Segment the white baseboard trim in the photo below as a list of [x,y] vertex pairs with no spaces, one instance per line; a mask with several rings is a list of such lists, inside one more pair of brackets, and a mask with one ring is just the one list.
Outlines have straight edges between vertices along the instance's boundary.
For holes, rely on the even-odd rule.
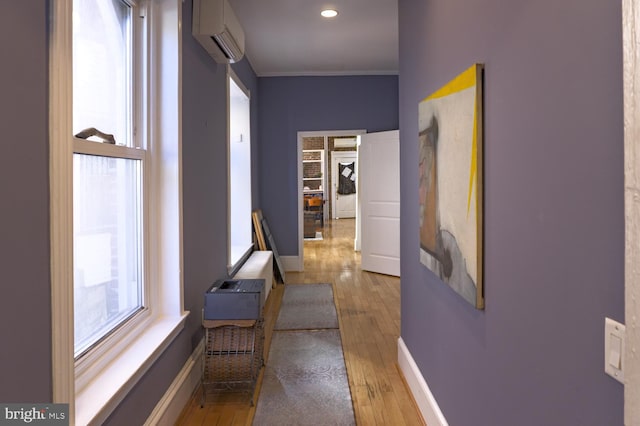
[[280,256],[281,262],[285,271],[303,271],[304,269],[300,256]]
[[200,383],[202,371],[202,362],[204,347],[204,338],[198,345],[154,409],[144,425],[147,426],[173,426],[192,396],[195,389]]
[[448,423],[440,409],[423,376],[416,364],[408,349],[400,336],[398,340],[398,363],[399,367],[402,372],[420,412],[427,425],[432,426],[448,426]]

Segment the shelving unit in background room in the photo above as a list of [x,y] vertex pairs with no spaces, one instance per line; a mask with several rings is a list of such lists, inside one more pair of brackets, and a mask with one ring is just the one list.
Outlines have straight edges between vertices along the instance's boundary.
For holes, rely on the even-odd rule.
[[325,181],[325,153],[324,149],[309,149],[307,150],[303,150],[303,190],[305,194],[322,194],[326,186]]
[[317,227],[322,228],[324,215],[323,215],[325,195],[326,181],[325,149],[303,149],[303,195],[305,203],[305,211],[304,238],[315,238]]

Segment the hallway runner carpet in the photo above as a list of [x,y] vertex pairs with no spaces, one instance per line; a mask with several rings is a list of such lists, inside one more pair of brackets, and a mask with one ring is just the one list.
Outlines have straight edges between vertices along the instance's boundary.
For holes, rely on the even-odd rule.
[[274,330],[300,330],[329,329],[338,328],[338,323],[336,310],[333,298],[332,284],[322,283],[324,284],[286,284],[279,314],[275,325]]
[[[355,425],[355,419],[342,348],[342,344],[336,316],[334,327],[332,322],[324,322],[329,328],[317,327],[323,321],[309,321],[305,312],[309,311],[311,317],[315,317],[327,312],[335,314],[331,284],[314,284],[312,285],[286,285],[280,315],[287,320],[282,321],[289,329],[274,330],[268,360],[266,365],[253,422],[254,426],[271,426],[294,425],[298,426],[343,425],[348,426]],[[332,311],[324,306],[328,296],[331,304]],[[294,319],[297,315],[300,324],[295,324]],[[321,305],[321,309],[313,309],[317,305]],[[285,305],[285,297],[289,300]],[[300,307],[305,306],[307,311]]]

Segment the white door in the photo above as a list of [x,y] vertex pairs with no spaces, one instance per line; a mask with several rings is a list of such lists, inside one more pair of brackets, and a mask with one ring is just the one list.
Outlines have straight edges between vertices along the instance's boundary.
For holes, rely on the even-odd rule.
[[360,169],[358,179],[359,183],[361,224],[361,265],[363,270],[396,276],[400,276],[400,171],[399,148],[399,130],[360,135],[361,140],[358,152]]
[[[342,192],[340,183],[349,182],[353,182],[355,190],[357,171],[357,155],[356,151],[347,151],[345,152],[337,151],[332,152],[331,171],[331,178],[332,216],[334,219],[347,218],[354,218],[356,215],[356,191],[347,194],[349,185],[342,185]],[[349,166],[353,163],[353,167]]]

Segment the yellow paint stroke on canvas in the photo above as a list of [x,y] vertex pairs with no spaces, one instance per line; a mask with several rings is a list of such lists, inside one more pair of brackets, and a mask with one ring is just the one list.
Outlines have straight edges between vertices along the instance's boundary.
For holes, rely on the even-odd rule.
[[431,100],[448,96],[452,94],[472,87],[476,85],[476,71],[477,65],[475,64],[459,75],[444,86],[423,100]]
[[[474,64],[443,87],[423,100],[431,100],[444,97],[473,87],[477,84],[477,64]],[[471,157],[470,172],[470,179],[468,193],[467,217],[469,215],[471,204],[471,199],[474,186],[477,181],[477,162],[476,158],[477,154],[477,102],[474,108],[474,118]]]
[[477,181],[477,129],[478,131],[477,122],[477,117],[478,113],[477,106],[474,109],[473,137],[472,138],[471,162],[470,169],[470,178],[468,195],[467,218],[469,215],[473,188]]

